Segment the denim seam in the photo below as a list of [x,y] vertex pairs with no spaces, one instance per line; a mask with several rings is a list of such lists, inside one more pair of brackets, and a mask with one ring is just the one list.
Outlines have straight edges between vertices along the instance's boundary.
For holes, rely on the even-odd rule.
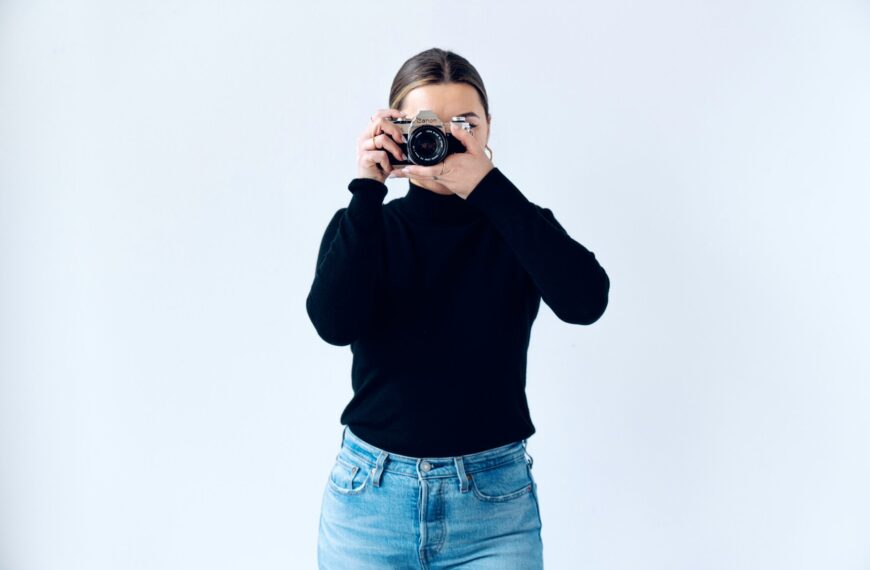
[[[527,462],[525,455],[522,457],[510,457],[504,461],[478,469],[471,470],[465,469],[466,473],[472,474],[498,468],[506,465],[523,461]],[[377,463],[370,459],[361,455],[350,447],[343,448],[355,458],[365,463],[369,470],[375,467]],[[394,474],[402,475],[413,478],[417,478],[417,474],[404,473],[384,468]],[[454,475],[445,475],[443,476],[436,476],[431,478],[450,477]],[[460,456],[464,458],[465,456]]]
[[525,461],[525,457],[519,458],[520,457],[506,461],[505,461],[495,465],[485,467],[481,469],[471,470],[466,470],[466,472],[471,474],[483,472],[498,468],[507,465],[514,463],[518,463],[521,461]]
[[368,467],[376,467],[376,461],[373,461],[369,458],[363,456],[356,452],[350,447],[344,447],[345,450],[359,460],[366,463]]

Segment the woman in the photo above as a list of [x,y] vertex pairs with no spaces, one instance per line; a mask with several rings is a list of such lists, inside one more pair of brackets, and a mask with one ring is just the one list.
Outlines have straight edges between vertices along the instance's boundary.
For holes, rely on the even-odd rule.
[[[452,568],[474,561],[473,568],[530,569],[543,567],[540,508],[526,439],[535,432],[525,396],[526,358],[531,328],[542,298],[563,322],[590,325],[602,315],[608,303],[609,279],[592,252],[571,238],[548,209],[532,204],[493,163],[488,143],[491,123],[487,95],[478,72],[464,57],[434,47],[407,60],[395,77],[390,93],[390,108],[376,112],[358,140],[358,174],[347,187],[353,195],[348,206],[337,211],[328,224],[320,246],[314,280],[305,305],[318,334],[329,344],[352,347],[352,398],[341,415],[342,441],[323,493],[317,556],[321,569]],[[404,161],[402,131],[390,119],[413,116],[422,109],[432,110],[446,125],[462,114],[471,125],[470,133],[451,125],[451,133],[466,149],[433,166],[392,167],[388,154]],[[408,177],[408,194],[384,204],[387,176]]]

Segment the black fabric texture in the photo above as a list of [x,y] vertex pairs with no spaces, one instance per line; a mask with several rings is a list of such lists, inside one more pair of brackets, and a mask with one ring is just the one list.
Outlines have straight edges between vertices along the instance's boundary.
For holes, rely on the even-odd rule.
[[524,439],[536,432],[525,395],[527,355],[531,330],[542,300],[566,323],[588,325],[600,319],[608,304],[610,279],[592,252],[571,237],[549,209],[533,204],[497,167],[490,170],[467,197],[438,194],[409,181],[407,195],[384,203],[388,186],[374,179],[356,178],[349,183],[350,203],[334,213],[323,234],[306,309],[319,337],[335,346],[350,346],[353,356],[351,375],[353,395],[339,419],[364,440],[387,451],[413,457],[446,457],[470,454]]

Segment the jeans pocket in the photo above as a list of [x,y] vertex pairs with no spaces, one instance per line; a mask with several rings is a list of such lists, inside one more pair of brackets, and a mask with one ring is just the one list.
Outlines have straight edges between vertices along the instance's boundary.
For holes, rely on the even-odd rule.
[[488,502],[501,502],[513,500],[531,492],[534,482],[531,476],[527,461],[523,458],[497,467],[471,473],[467,473],[467,477],[470,481],[473,495],[480,500]]
[[365,490],[371,475],[371,471],[367,463],[361,460],[344,453],[339,453],[328,477],[328,485],[330,489],[339,494],[344,495],[355,495],[360,493]]

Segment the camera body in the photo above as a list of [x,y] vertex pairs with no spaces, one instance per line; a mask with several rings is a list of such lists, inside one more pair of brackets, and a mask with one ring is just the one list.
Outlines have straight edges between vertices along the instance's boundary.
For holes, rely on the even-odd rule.
[[392,167],[399,167],[412,164],[423,166],[430,166],[440,163],[450,154],[466,152],[467,148],[450,132],[450,124],[454,123],[467,132],[471,132],[471,126],[463,116],[452,117],[451,122],[445,125],[432,110],[420,110],[413,118],[390,118],[391,122],[400,127],[405,142],[397,144],[409,160],[399,160],[389,152],[386,152]]

